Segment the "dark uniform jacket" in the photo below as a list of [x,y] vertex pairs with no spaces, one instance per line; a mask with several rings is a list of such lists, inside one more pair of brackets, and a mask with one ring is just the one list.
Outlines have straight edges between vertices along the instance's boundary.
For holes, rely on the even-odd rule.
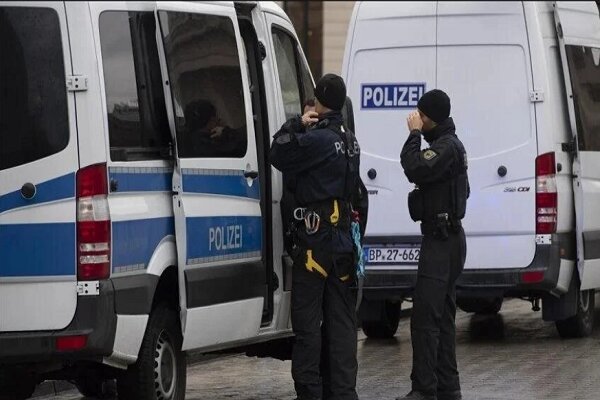
[[[346,153],[349,147],[350,162],[354,163],[354,170],[358,171],[360,150],[354,135],[350,135],[354,143],[346,145],[347,138],[342,130],[343,118],[340,112],[332,112],[320,117],[318,123],[307,129],[303,127],[300,116],[288,120],[276,134],[270,152],[270,159],[273,166],[283,172],[285,185],[293,188],[295,201],[298,207],[310,207],[323,203],[333,203],[333,199],[344,200],[348,197],[347,191],[355,188],[348,188],[348,159]],[[333,229],[323,222],[318,234],[303,237],[308,247],[329,246],[336,252],[352,252],[353,246],[349,229]],[[321,215],[322,221],[330,216]]]
[[423,212],[422,221],[432,221],[437,214],[448,213],[450,218],[459,220],[464,217],[467,199],[470,191],[467,174],[467,156],[464,146],[455,133],[455,126],[451,117],[430,131],[422,134],[431,147],[421,151],[421,132],[417,130],[411,132],[401,152],[401,163],[408,180],[416,185],[421,192],[423,201]]

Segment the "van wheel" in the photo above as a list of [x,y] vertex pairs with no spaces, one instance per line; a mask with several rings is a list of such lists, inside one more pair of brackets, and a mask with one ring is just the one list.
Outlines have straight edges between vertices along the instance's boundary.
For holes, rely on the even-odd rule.
[[485,298],[473,298],[467,297],[465,298],[457,298],[456,302],[458,307],[465,312],[470,313],[474,313],[484,315],[493,315],[499,313],[502,307],[503,301],[503,297]]
[[380,315],[380,319],[378,320],[362,321],[362,329],[364,333],[368,338],[377,339],[388,339],[394,337],[398,329],[401,313],[401,303],[393,303],[389,301],[380,301],[382,309]]
[[103,399],[109,398],[114,396],[116,392],[114,382],[114,380],[105,379],[94,377],[84,377],[76,379],[74,383],[78,390],[83,396],[92,398]]
[[182,339],[179,319],[177,313],[165,304],[160,304],[152,311],[140,351],[137,362],[129,367],[127,371],[117,378],[117,388],[119,400],[184,400],[186,385],[186,364],[185,353],[181,351]]
[[559,334],[562,338],[580,338],[589,336],[592,334],[594,322],[595,298],[595,290],[584,290],[586,291],[577,290],[577,314],[565,320],[560,320],[555,322],[556,327]]

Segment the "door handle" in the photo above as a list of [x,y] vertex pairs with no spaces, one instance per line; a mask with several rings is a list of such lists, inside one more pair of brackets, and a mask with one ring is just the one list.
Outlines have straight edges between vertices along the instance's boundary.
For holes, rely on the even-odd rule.
[[23,198],[27,200],[30,200],[34,198],[36,194],[37,190],[36,186],[33,184],[28,182],[23,185],[20,191]]
[[247,178],[254,180],[258,178],[259,174],[258,171],[245,171],[244,173],[244,177]]

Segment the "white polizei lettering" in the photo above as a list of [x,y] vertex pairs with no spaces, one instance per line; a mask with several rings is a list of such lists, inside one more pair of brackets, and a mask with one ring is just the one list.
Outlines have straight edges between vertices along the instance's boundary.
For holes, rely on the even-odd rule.
[[377,87],[374,91],[373,97],[374,103],[375,106],[380,107],[383,103],[384,93],[382,88],[381,87]]
[[214,227],[209,228],[209,251],[215,250],[219,251],[223,250],[238,249],[242,248],[243,240],[243,227],[240,225],[228,225],[230,226]]
[[398,99],[398,106],[408,106],[408,102],[406,101],[407,89],[406,87],[400,87],[399,89],[399,93],[400,95]]
[[209,231],[209,251],[212,251],[212,247],[215,242],[215,230],[214,228],[210,228]]
[[369,87],[364,87],[363,90],[363,107],[367,107],[368,103],[368,101],[372,99],[373,95],[373,89]]
[[419,98],[421,98],[423,96],[424,92],[424,88],[423,86],[419,86]]
[[398,87],[396,86],[394,86],[393,105],[396,106],[398,105]]
[[409,106],[416,107],[418,103],[418,99],[419,91],[420,91],[419,87],[413,87],[415,86],[409,88]]
[[334,143],[335,149],[337,154],[345,154],[344,143],[342,142],[336,142]]
[[384,104],[387,108],[387,106],[392,106],[393,104],[393,100],[389,98],[389,88],[387,87],[385,88],[384,89]]

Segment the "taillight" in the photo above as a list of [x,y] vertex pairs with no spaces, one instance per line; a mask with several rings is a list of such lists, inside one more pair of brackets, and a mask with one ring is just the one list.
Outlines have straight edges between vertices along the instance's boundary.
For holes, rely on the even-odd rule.
[[556,175],[555,153],[551,152],[538,156],[536,160],[536,234],[551,234],[556,232],[557,226],[557,209],[558,203]]
[[109,277],[110,269],[110,261],[111,227],[108,203],[108,195],[107,172],[106,164],[97,164],[79,170],[77,174],[77,237],[78,277],[80,281],[105,279]]

